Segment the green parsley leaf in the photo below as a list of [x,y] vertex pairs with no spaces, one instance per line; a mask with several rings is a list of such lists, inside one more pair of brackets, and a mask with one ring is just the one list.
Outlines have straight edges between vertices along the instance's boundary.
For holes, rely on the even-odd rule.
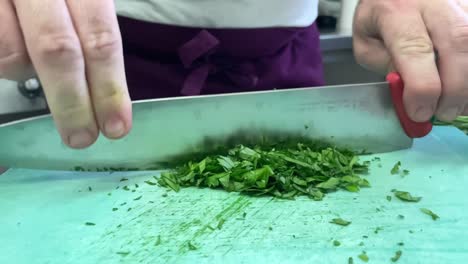
[[423,212],[423,213],[428,215],[431,216],[434,221],[435,221],[440,218],[439,216],[432,211],[428,209],[424,208],[420,208],[421,212]]
[[363,251],[359,256],[358,254],[358,256],[362,261],[367,262],[369,261],[369,257],[368,257],[366,252]]
[[413,197],[409,192],[403,191],[395,191],[394,193],[396,197],[403,201],[410,202],[418,202],[423,198],[421,197]]
[[398,174],[400,169],[401,163],[399,160],[393,167],[391,170],[391,174],[393,175]]
[[189,241],[188,244],[189,251],[190,250],[196,250],[199,248],[197,247],[193,244],[193,243]]
[[397,262],[400,258],[402,254],[402,252],[403,251],[399,250],[395,252],[395,256],[391,258],[392,263],[393,262]]
[[330,223],[332,223],[343,226],[347,226],[352,223],[349,221],[344,220],[340,218],[335,218],[331,220]]

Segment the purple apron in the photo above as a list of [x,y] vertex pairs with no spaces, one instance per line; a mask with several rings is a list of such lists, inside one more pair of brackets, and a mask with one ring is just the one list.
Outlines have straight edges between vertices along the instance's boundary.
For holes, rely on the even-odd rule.
[[119,22],[123,40],[127,80],[132,100],[206,94],[214,94],[316,86],[324,84],[322,62],[319,45],[319,34],[316,24],[303,28],[234,29],[205,29],[155,24],[119,16]]

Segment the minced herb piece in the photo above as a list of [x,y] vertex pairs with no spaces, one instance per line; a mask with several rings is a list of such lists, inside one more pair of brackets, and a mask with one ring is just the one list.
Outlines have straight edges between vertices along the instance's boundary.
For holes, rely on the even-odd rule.
[[88,189],[88,191],[92,192],[90,191],[92,191],[92,187],[89,186]]
[[143,197],[141,196],[135,198],[132,200],[136,201],[141,199]]
[[386,195],[386,199],[389,201],[393,200],[392,199],[392,197],[388,195],[387,197]]
[[420,208],[421,212],[422,212],[430,216],[431,216],[434,221],[440,218],[439,216],[430,210],[425,208]]
[[135,188],[139,188],[139,185],[137,184],[135,184]]
[[333,245],[337,247],[341,245],[341,243],[339,241],[335,240],[333,241]]
[[413,230],[409,230],[409,233],[413,234],[415,232]]
[[221,218],[218,223],[217,227],[219,230],[222,229],[223,224],[224,226],[225,221],[226,220]]
[[131,211],[132,209],[130,206],[127,210],[127,211]]
[[344,190],[356,193],[361,188],[370,187],[370,183],[360,176],[368,172],[369,163],[360,162],[357,154],[348,150],[341,150],[317,143],[305,144],[282,144],[248,147],[243,145],[239,145],[221,154],[215,155],[209,155],[202,159],[191,161],[177,166],[171,171],[163,172],[157,180],[158,185],[169,188],[177,192],[180,188],[193,186],[223,189],[229,192],[238,192],[258,196],[267,195],[285,199],[293,199],[297,196],[305,196],[318,201],[322,200],[326,193],[338,190]]
[[122,206],[123,206],[127,204],[128,203],[124,202],[119,205]]
[[396,197],[403,201],[412,202],[418,202],[423,198],[421,197],[413,197],[409,192],[403,191],[395,191],[394,193]]
[[126,256],[130,254],[130,252],[116,252],[116,254],[120,255],[125,257]]
[[88,226],[94,226],[97,224],[90,222],[86,222],[85,225]]
[[118,228],[122,227],[122,224],[117,225],[117,229]]
[[399,250],[395,252],[395,256],[391,258],[392,263],[393,262],[397,262],[400,258],[402,254],[402,252],[403,251]]
[[398,161],[391,170],[391,174],[393,175],[398,174],[400,169],[401,163],[402,162]]
[[364,246],[364,242],[360,242],[359,245],[360,246]]
[[190,250],[197,250],[198,248],[189,241],[188,244],[189,251]]
[[364,251],[359,255],[358,256],[362,261],[367,262],[369,261],[369,257],[368,257],[366,252]]
[[404,243],[403,242],[399,242],[398,245],[400,246],[404,246]]
[[123,189],[123,190],[128,191],[130,190],[128,186],[124,186]]
[[77,171],[83,172],[86,171],[83,167],[79,166],[74,167],[74,170]]
[[132,190],[130,191],[132,192],[136,192],[136,190],[134,189]]
[[330,223],[332,223],[343,226],[346,226],[352,223],[349,221],[344,220],[340,218],[335,218],[331,220]]
[[243,218],[246,218],[247,213],[245,211],[243,214]]
[[110,192],[106,195],[111,196],[112,194]]
[[154,186],[155,185],[156,185],[158,184],[150,181],[144,181],[146,184]]
[[404,215],[398,215],[399,220],[400,219],[404,219],[405,218]]
[[112,208],[112,211],[117,211],[119,209],[117,208]]
[[375,227],[374,233],[377,234],[378,234],[378,232],[383,230],[383,228],[381,227],[377,227],[376,229]]
[[270,226],[268,229],[271,231],[274,229]]
[[120,179],[120,182],[128,181],[128,179],[127,178],[124,178]]
[[348,260],[348,264],[354,264],[354,261],[352,257],[349,257]]
[[161,237],[162,236],[158,235],[155,243],[154,246],[157,246],[161,244]]
[[363,235],[362,237],[367,239],[369,237],[367,235]]
[[404,175],[402,176],[406,176],[409,175],[410,171],[405,169],[406,170],[403,170],[402,174]]
[[167,193],[163,193],[162,196],[163,197],[167,197],[169,195]]

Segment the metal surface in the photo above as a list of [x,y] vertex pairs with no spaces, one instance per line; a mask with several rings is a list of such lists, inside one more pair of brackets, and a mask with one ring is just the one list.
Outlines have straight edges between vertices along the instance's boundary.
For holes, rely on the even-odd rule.
[[122,140],[113,141],[100,137],[92,147],[84,150],[72,150],[62,144],[54,126],[53,121],[49,116],[36,118],[0,126],[0,137],[2,141],[0,151],[0,166],[67,170],[77,166],[88,168],[119,167],[142,168],[155,167],[162,168],[181,155],[205,151],[228,144],[247,143],[255,143],[266,140],[307,139],[331,141],[339,147],[348,147],[358,151],[363,150],[375,153],[397,150],[410,147],[412,140],[405,135],[394,112],[387,83],[375,83],[362,85],[332,86],[317,88],[305,88],[273,91],[148,100],[134,103],[134,126],[130,135]]

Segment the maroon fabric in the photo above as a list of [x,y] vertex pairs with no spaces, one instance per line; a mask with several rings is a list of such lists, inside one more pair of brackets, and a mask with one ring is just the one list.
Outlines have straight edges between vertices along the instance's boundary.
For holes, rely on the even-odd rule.
[[191,95],[265,90],[324,85],[322,62],[319,45],[319,34],[316,24],[303,28],[234,29],[209,29],[182,27],[157,24],[119,17],[119,22],[124,44],[124,52],[127,78],[130,91],[133,100]]

